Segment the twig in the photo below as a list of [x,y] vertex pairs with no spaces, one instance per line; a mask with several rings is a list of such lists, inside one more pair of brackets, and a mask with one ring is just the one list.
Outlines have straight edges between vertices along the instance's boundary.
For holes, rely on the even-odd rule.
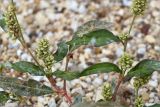
[[124,78],[120,73],[119,78],[119,79],[114,92],[112,97],[112,101],[116,101],[116,96],[120,85]]

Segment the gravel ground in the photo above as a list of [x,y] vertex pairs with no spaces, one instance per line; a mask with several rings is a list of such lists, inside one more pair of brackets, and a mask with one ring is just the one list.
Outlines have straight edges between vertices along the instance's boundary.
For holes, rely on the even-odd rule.
[[[129,8],[130,4],[129,0],[123,0],[122,3],[117,0],[113,2],[112,0],[15,0],[18,8],[17,13],[18,19],[22,27],[24,36],[28,44],[31,49],[35,50],[38,41],[42,38],[47,38],[55,51],[57,43],[63,40],[70,40],[72,37],[74,31],[76,31],[77,27],[87,21],[94,19],[101,19],[113,23],[113,26],[109,28],[116,34],[127,31],[129,25],[132,18]],[[136,19],[135,24],[131,33],[131,38],[128,44],[128,52],[132,54],[136,61],[134,62],[135,64],[140,60],[147,58],[153,59],[160,60],[160,6],[160,0],[151,0],[148,6],[148,8],[144,16],[141,16]],[[83,46],[76,50],[75,49],[73,59],[69,63],[69,69],[74,70],[81,70],[95,63],[100,62],[112,62],[117,63],[117,59],[122,55],[123,49],[121,45],[113,43],[109,45],[98,48],[93,47],[89,46]],[[105,81],[110,81],[115,78],[116,79],[118,75],[114,73],[110,73],[108,74],[96,74],[85,77],[68,82],[67,85],[72,95],[79,94],[86,100],[89,101],[93,100],[98,101],[101,97],[101,87]],[[28,61],[32,61],[31,57],[22,47],[18,41],[9,39],[8,35],[0,29],[0,62],[9,60],[10,61],[24,60]],[[154,103],[160,103],[160,74],[155,71],[152,76],[148,84],[147,84],[140,89],[139,92],[147,105]],[[27,102],[28,106],[41,107],[69,107],[67,103],[62,99],[60,101],[58,97],[55,98],[51,96],[44,96],[40,97],[33,97]],[[53,70],[56,70],[57,68],[64,69],[65,61],[62,61],[62,63],[57,63],[53,66]],[[10,71],[6,71],[7,75],[22,77],[22,75],[16,72]],[[0,2],[0,6],[3,12],[8,0],[1,0]],[[18,107],[17,103],[7,103],[5,107]],[[33,77],[34,79],[39,80],[45,80],[47,78],[39,77]],[[58,83],[56,84],[61,87],[63,85],[61,80],[57,79]],[[133,90],[132,84],[126,84],[124,85]],[[27,75],[23,75],[23,79],[29,76]],[[123,89],[123,85],[122,87],[119,93],[122,93]],[[132,100],[128,99],[126,100],[129,102]],[[1,5],[2,1],[5,5]],[[49,84],[46,80],[46,85]]]

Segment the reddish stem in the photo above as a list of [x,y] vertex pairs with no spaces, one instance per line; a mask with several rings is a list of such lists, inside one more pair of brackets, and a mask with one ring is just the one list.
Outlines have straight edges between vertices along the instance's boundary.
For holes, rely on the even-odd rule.
[[51,77],[47,77],[49,81],[50,82],[53,89],[53,91],[54,89],[56,93],[60,95],[65,96],[66,99],[69,104],[73,103],[72,102],[71,96],[68,95],[66,90],[59,88],[56,84],[56,80],[55,79]]
[[114,93],[112,97],[112,101],[116,101],[116,96],[120,85],[124,78],[120,73],[119,78],[119,79],[115,89]]

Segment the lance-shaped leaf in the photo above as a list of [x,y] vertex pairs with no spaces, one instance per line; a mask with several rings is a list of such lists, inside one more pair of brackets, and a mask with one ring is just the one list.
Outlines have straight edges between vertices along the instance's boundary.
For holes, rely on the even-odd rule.
[[45,75],[45,74],[42,67],[40,67],[31,62],[21,61],[14,63],[8,62],[4,64],[3,65],[4,68],[8,68],[13,69],[16,71],[25,73],[29,73],[37,76],[41,76]]
[[109,29],[112,25],[112,23],[107,21],[97,20],[91,20],[87,22],[77,28],[77,30],[74,35],[74,39],[76,37],[80,37],[85,36],[83,35],[92,31],[94,31],[100,29]]
[[0,26],[6,33],[7,31],[7,27],[4,16],[0,11]]
[[97,47],[106,45],[113,42],[120,42],[120,39],[111,32],[105,29],[99,29],[95,31],[92,31],[83,35],[82,37],[77,37],[72,39],[72,40],[66,43],[69,45],[70,51],[72,51],[83,45],[91,45]]
[[129,71],[126,77],[129,78],[131,78],[135,76],[136,77],[142,77],[151,75],[154,71],[160,71],[160,61],[146,59],[141,61],[139,63]]
[[0,91],[0,106],[1,106],[7,102],[10,98],[9,93],[8,93],[4,91]]
[[4,89],[5,90],[10,90],[11,92],[17,94],[15,95],[26,96],[39,96],[47,94],[49,94],[53,93],[52,89],[50,87],[46,86],[39,82],[34,80],[31,80],[31,79],[27,81],[25,81],[15,78],[3,76],[0,76],[0,87]]
[[58,48],[55,54],[54,55],[54,60],[58,62],[59,61],[60,61],[67,55],[68,51],[68,46],[65,42],[61,42],[58,44]]
[[114,72],[121,73],[121,71],[118,66],[112,63],[104,62],[105,63],[101,63],[95,64],[87,68],[80,73],[81,72],[71,72],[57,71],[52,74],[55,75],[57,77],[61,78],[65,80],[72,80],[83,76],[87,76],[92,74],[101,73],[105,73]]

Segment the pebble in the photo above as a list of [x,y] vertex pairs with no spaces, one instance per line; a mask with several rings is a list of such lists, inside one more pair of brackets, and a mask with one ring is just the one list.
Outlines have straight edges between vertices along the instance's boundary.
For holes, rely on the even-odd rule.
[[78,93],[83,96],[84,94],[85,96],[85,93],[83,89],[81,88],[83,87],[76,87],[78,88],[74,87],[76,88],[72,89],[71,93]]
[[102,93],[102,89],[98,89],[95,93],[95,97],[94,95],[95,99],[96,102],[103,99]]
[[16,102],[12,103],[7,103],[6,102],[5,107],[18,107],[18,103]]
[[142,97],[143,101],[148,101],[150,98],[149,94],[147,92],[143,92],[145,93],[142,93]]
[[158,81],[156,80],[149,80],[149,83],[148,84],[153,87],[156,88],[158,85]]
[[22,50],[18,49],[17,52],[17,56],[21,56],[22,52],[23,54]]
[[69,106],[64,100],[60,105],[59,107],[69,107]]
[[56,99],[52,98],[48,101],[48,106],[51,107],[57,107],[56,104],[55,100]]
[[104,80],[108,80],[109,77],[106,73],[104,76]]
[[126,6],[131,6],[132,2],[131,0],[123,0],[123,5]]
[[116,51],[116,53],[117,57],[118,57],[122,56],[123,52],[123,49],[122,48],[118,48]]
[[144,39],[147,43],[154,44],[156,43],[156,39],[152,36],[149,35],[144,38]]
[[28,53],[23,53],[21,56],[21,60],[23,60],[31,62],[32,57],[27,54]]
[[92,84],[96,87],[100,86],[101,84],[102,86],[103,80],[99,78],[95,78]]
[[138,49],[137,52],[138,54],[142,54],[142,55],[146,53],[146,48],[144,47],[142,47]]

